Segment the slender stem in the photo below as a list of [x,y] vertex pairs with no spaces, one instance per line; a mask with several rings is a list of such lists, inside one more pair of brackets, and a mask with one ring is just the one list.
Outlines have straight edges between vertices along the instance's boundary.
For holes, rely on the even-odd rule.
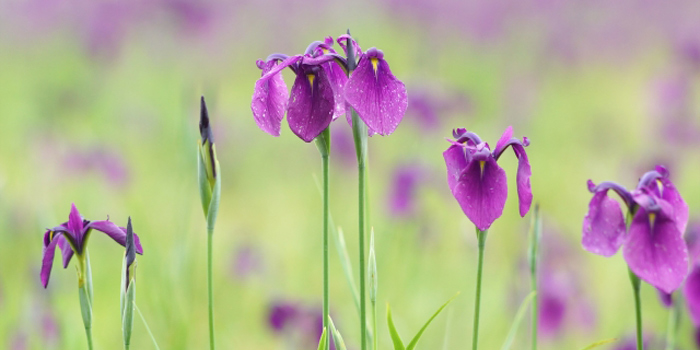
[[[532,301],[532,336],[531,334],[532,342],[532,350],[537,350],[538,322],[538,299],[536,295]],[[537,292],[537,278],[536,273],[533,273],[531,277],[531,292]]]
[[91,327],[85,327],[86,334],[88,346],[88,349],[92,350],[93,348],[93,343]]
[[640,290],[641,282],[638,276],[629,269],[629,275],[633,290],[635,302],[636,316],[637,345],[637,350],[643,350],[642,320],[642,310],[641,305]]
[[161,350],[160,349],[154,336],[151,330],[142,313],[136,304],[134,304],[134,306],[146,328],[147,331],[154,345],[157,350]]
[[482,231],[477,228],[478,250],[478,260],[476,288],[475,299],[474,320],[473,327],[473,333],[472,350],[477,350],[478,346],[478,341],[479,319],[480,309],[481,287],[482,276],[483,260],[484,250],[487,233],[489,231]]
[[[327,329],[330,323],[329,316],[329,254],[328,249],[329,227],[329,217],[330,213],[329,204],[329,154],[322,155],[323,171],[323,327]],[[324,345],[324,349],[329,350],[330,337],[327,337]]]
[[358,162],[358,177],[359,187],[358,192],[359,206],[358,210],[359,248],[360,298],[360,303],[361,309],[360,313],[361,323],[361,349],[366,350],[366,312],[365,267],[365,240],[364,242],[365,229],[365,166],[364,162]]
[[210,349],[213,350],[216,348],[215,343],[214,326],[213,301],[212,268],[213,262],[212,258],[213,248],[213,227],[208,227],[208,253],[207,266],[208,288],[208,305],[209,327]]
[[666,346],[666,350],[675,350],[676,337],[676,333],[677,333],[680,315],[680,301],[672,295],[672,305],[669,311],[667,329]]
[[376,301],[372,301],[372,309],[373,329],[373,350],[378,350],[378,338],[377,328],[376,307]]

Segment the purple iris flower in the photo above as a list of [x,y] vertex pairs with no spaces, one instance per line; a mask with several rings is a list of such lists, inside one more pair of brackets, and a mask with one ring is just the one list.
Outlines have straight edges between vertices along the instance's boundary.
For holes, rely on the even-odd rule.
[[[359,46],[349,35],[343,35],[338,38],[338,42],[348,55],[360,57],[357,64],[345,86],[345,98],[367,126],[370,134],[378,133],[383,136],[391,134],[402,120],[408,105],[407,92],[404,84],[393,75],[382,51],[373,47],[363,53]],[[348,53],[347,48],[343,43],[347,40],[352,40],[356,52]]]
[[[596,186],[592,181],[588,181],[588,188],[594,195],[589,205],[589,211],[584,219],[582,243],[584,248],[590,252],[608,257],[614,255],[624,243],[623,255],[630,268],[638,277],[666,293],[671,293],[681,285],[688,272],[688,252],[682,235],[686,228],[688,217],[688,207],[669,178],[669,173],[665,167],[657,166],[655,170],[646,173],[641,177],[636,189],[630,192],[623,187],[613,182],[603,182]],[[627,206],[630,221],[626,223],[624,215],[618,202],[607,196],[609,190],[615,191]]]
[[[332,49],[333,39],[327,38],[325,42],[315,42],[310,44],[304,55],[287,56],[282,54],[272,54],[264,61],[258,60],[257,65],[262,71],[260,79],[256,82],[251,107],[257,125],[264,131],[274,136],[279,136],[283,117],[286,111],[290,129],[305,142],[310,142],[329,126],[334,119],[345,113],[345,105],[343,95],[343,88],[347,80],[344,70],[345,60]],[[289,68],[295,73],[296,77],[290,94],[280,72],[285,68]]]
[[296,322],[295,321],[300,313],[298,306],[288,302],[275,302],[270,307],[268,314],[268,323],[270,327],[274,332],[279,333],[283,332]]
[[452,131],[456,141],[449,140],[452,144],[443,154],[447,168],[447,178],[449,187],[466,215],[476,226],[481,231],[487,230],[495,220],[501,216],[507,197],[507,186],[505,172],[496,162],[510,145],[519,161],[516,180],[520,215],[524,216],[529,211],[532,200],[532,195],[530,183],[531,169],[525,149],[529,144],[529,140],[525,137],[522,141],[513,137],[512,127],[508,127],[497,143],[495,151],[491,151],[489,145],[481,140],[479,136],[462,128]]
[[[66,268],[75,253],[80,257],[84,254],[87,242],[93,229],[100,231],[106,234],[124,247],[127,239],[126,229],[118,226],[108,220],[89,221],[83,218],[74,204],[72,204],[71,210],[68,221],[51,229],[47,229],[44,236],[43,260],[40,275],[42,284],[46,288],[48,284],[53,263],[56,245],[61,248],[64,268]],[[134,239],[137,253],[142,254],[143,252],[138,236],[134,233]]]

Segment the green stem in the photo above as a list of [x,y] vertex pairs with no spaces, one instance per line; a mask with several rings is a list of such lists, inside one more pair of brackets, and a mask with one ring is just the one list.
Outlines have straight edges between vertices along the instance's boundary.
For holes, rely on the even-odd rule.
[[81,309],[81,313],[84,325],[89,350],[93,350],[92,325],[92,283],[90,263],[88,254],[86,249],[83,256],[77,256],[78,266],[78,275],[79,297]]
[[667,330],[666,345],[666,350],[675,350],[676,336],[680,319],[680,301],[673,297],[671,309],[669,311]]
[[[328,241],[329,231],[329,217],[330,213],[329,204],[329,154],[322,155],[323,171],[323,324],[324,328],[328,329],[329,323],[329,263]],[[327,350],[329,349],[330,337],[327,337],[324,347]]]
[[485,243],[488,231],[482,231],[478,229],[476,230],[478,242],[478,260],[476,288],[475,299],[474,320],[473,325],[473,333],[472,350],[477,350],[478,346],[479,316],[480,312],[481,287],[483,264],[483,259]]
[[210,349],[213,350],[215,349],[214,320],[213,298],[212,269],[213,261],[212,257],[213,253],[213,227],[208,227],[208,249],[207,268],[208,290],[208,305],[209,327]]
[[378,338],[377,327],[376,306],[376,301],[372,301],[372,312],[373,326],[373,330],[372,334],[374,335],[373,338],[373,350],[378,350]]
[[[531,334],[532,342],[532,350],[537,350],[538,322],[538,299],[536,295],[532,301],[532,336]],[[537,278],[536,273],[532,273],[531,280],[531,292],[537,292]]]
[[643,350],[642,320],[642,310],[641,305],[640,290],[641,282],[638,276],[629,269],[629,275],[633,290],[635,302],[636,316],[637,345],[637,350]]
[[147,331],[154,345],[157,350],[161,350],[160,349],[154,336],[151,330],[142,313],[136,304],[134,304],[134,306],[146,328]]
[[93,343],[92,336],[91,327],[85,327],[86,334],[88,346],[88,349],[91,350],[93,349]]

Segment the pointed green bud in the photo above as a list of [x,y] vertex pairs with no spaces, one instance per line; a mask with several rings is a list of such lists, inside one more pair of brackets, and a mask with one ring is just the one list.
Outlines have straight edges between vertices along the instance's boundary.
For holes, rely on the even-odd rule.
[[200,190],[200,196],[204,214],[207,219],[208,227],[213,228],[218,210],[220,191],[220,182],[221,178],[219,163],[216,154],[212,130],[204,98],[202,95],[199,127],[201,138],[198,145],[198,178]]
[[315,142],[318,149],[322,157],[328,157],[330,153],[330,126],[329,126],[315,138]]
[[123,288],[120,289],[120,306],[124,348],[128,350],[130,346],[131,335],[133,327],[135,288],[136,251],[132,224],[129,216],[127,225],[126,248],[122,271],[122,284]]
[[200,144],[200,155],[204,163],[208,181],[209,181],[211,187],[213,188],[217,174],[217,168],[213,134],[204,97],[202,95],[201,99],[199,128],[201,137]]
[[377,281],[378,283],[377,275],[376,258],[374,244],[374,231],[372,227],[371,231],[369,251],[368,273],[369,281],[369,297],[371,302],[374,303],[376,302],[377,294]]

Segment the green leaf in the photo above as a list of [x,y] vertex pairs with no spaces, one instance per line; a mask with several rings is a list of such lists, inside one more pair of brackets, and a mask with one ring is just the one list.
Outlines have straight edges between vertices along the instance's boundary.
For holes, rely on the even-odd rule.
[[83,321],[85,328],[91,328],[92,320],[92,314],[91,301],[89,300],[88,289],[87,285],[82,286],[84,287],[79,288],[79,296],[81,309],[81,313]]
[[614,339],[609,339],[596,342],[582,349],[583,350],[589,350],[606,344],[611,343],[617,340],[618,339],[612,338]]
[[387,320],[388,326],[394,347],[395,350],[405,350],[405,348],[401,339],[394,325],[392,316],[389,304],[387,302]]
[[327,336],[327,329],[324,327],[322,334],[319,341],[318,350],[324,350]]
[[135,281],[132,280],[125,294],[125,299],[123,312],[122,317],[122,328],[124,345],[125,349],[129,349],[132,331],[133,329],[134,305],[135,293]]
[[527,295],[522,302],[517,312],[508,334],[505,340],[501,349],[505,350],[509,350],[515,337],[520,324],[525,315],[526,312],[529,305],[536,296],[537,292],[533,291]]
[[459,294],[458,292],[451,298],[442,305],[428,320],[414,337],[406,348],[406,350],[410,350],[414,349],[418,341],[424,332],[433,320],[440,314],[442,310],[454,300]]
[[334,342],[335,345],[337,350],[347,350],[346,346],[342,337],[340,333],[335,326],[333,320],[332,320],[329,315],[331,330]]

